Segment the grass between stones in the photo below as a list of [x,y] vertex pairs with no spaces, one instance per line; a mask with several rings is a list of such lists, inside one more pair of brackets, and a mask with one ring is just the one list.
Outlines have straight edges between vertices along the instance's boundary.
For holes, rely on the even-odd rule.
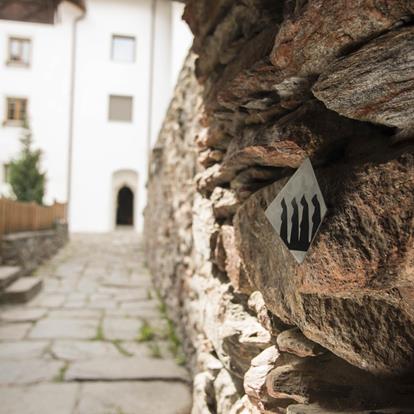
[[180,365],[185,365],[186,362],[185,355],[182,349],[181,342],[176,332],[174,323],[168,316],[166,303],[162,299],[158,291],[157,290],[157,294],[159,302],[159,310],[163,319],[165,320],[167,325],[165,335],[165,339],[167,339],[169,343],[168,347],[170,351],[174,357],[177,364]]
[[64,382],[64,378],[65,374],[69,367],[69,363],[67,362],[65,362],[64,366],[61,367],[58,373],[54,379],[54,382],[58,382],[59,383]]
[[140,328],[138,333],[137,340],[139,342],[147,342],[152,341],[155,337],[155,331],[153,327],[147,322],[149,321],[144,320]]
[[101,320],[98,325],[96,335],[93,339],[93,340],[98,341],[103,341],[105,340],[103,326],[102,320]]
[[131,353],[126,350],[122,345],[120,340],[113,340],[112,343],[122,355],[129,357],[133,357],[131,356],[135,355]]
[[158,359],[163,358],[163,357],[160,346],[159,345],[157,342],[152,342],[148,344],[148,348],[150,352],[150,356],[153,358],[157,358]]

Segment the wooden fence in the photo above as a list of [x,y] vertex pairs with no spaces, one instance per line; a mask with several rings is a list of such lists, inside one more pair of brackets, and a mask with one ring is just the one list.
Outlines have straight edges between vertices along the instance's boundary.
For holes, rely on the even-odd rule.
[[66,204],[56,203],[51,206],[41,206],[33,202],[28,203],[24,202],[18,202],[8,199],[0,198],[0,237],[5,234],[15,233],[19,232],[28,231],[44,230],[53,228],[55,222],[59,220],[66,220]]

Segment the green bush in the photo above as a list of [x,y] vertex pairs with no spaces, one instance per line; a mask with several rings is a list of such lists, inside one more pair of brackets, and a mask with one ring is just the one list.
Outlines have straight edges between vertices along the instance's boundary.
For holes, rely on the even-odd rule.
[[13,160],[10,164],[10,173],[9,180],[12,190],[18,201],[31,202],[33,201],[42,204],[45,190],[46,175],[40,171],[40,163],[42,155],[41,150],[35,150],[31,147],[33,143],[31,130],[27,123],[25,123],[21,140],[22,149],[17,159]]

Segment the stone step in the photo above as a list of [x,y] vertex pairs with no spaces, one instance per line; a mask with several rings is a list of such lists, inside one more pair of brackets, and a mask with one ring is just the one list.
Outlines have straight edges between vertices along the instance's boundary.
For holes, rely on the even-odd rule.
[[147,357],[109,357],[104,358],[100,357],[76,362],[70,365],[64,376],[65,381],[135,381],[139,380],[144,381],[171,381],[190,382],[189,373],[183,367],[177,366],[174,360],[168,359],[155,359]]
[[23,303],[27,302],[31,299],[41,290],[43,283],[42,279],[35,277],[22,277],[16,281],[4,290],[0,295],[0,303]]
[[0,291],[5,289],[8,286],[18,279],[21,269],[20,267],[14,266],[0,266]]

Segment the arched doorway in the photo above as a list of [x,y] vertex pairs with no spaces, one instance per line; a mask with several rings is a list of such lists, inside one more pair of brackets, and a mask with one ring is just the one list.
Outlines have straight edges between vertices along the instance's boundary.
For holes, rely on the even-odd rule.
[[118,192],[117,197],[116,223],[116,225],[127,225],[132,226],[134,223],[134,194],[132,190],[127,186],[122,186]]
[[138,175],[136,171],[128,169],[122,169],[114,172],[112,176],[112,197],[111,201],[112,205],[112,210],[110,226],[114,229],[118,226],[123,225],[127,225],[136,227],[139,221],[138,214],[139,197],[138,190]]

